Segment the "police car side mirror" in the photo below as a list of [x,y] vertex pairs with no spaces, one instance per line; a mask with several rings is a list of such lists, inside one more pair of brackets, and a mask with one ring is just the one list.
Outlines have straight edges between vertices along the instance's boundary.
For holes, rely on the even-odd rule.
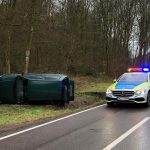
[[118,81],[116,80],[115,78],[113,81],[114,83]]

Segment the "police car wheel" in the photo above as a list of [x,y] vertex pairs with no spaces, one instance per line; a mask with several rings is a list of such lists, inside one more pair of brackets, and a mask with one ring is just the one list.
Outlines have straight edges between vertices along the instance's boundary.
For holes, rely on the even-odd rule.
[[109,102],[106,104],[110,107],[114,106],[114,103],[113,102]]
[[147,99],[146,106],[150,106],[150,91],[147,96]]

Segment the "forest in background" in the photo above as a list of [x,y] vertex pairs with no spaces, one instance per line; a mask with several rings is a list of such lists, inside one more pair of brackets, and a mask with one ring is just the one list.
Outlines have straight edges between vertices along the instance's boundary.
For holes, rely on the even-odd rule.
[[0,74],[7,73],[35,72],[46,73],[67,73],[75,75],[96,75],[100,74],[117,75],[125,71],[129,66],[133,67],[134,66],[138,67],[143,66],[150,66],[150,0],[0,0]]

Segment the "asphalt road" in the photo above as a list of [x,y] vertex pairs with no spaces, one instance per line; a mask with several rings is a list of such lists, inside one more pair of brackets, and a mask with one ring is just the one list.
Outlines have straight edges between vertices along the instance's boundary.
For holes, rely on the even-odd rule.
[[122,106],[118,106],[110,108],[105,105],[100,107],[66,118],[32,130],[10,137],[3,139],[1,138],[16,131],[11,131],[11,133],[5,133],[5,135],[0,135],[0,150],[106,150],[110,149],[117,150],[150,150],[150,117],[150,108],[146,108],[138,107],[130,105]]

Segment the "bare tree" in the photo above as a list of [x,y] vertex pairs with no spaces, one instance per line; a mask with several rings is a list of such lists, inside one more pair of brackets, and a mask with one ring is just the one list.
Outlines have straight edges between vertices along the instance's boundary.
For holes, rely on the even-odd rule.
[[[115,75],[119,74],[125,71],[128,66],[134,65],[139,66],[144,65],[148,65],[150,61],[149,46],[150,48],[150,20],[149,22],[150,14],[150,4],[149,0],[80,0],[58,0],[57,2],[54,0],[2,0],[0,4],[0,73],[21,72],[48,72],[67,73],[87,75],[96,75],[102,73],[102,74]],[[137,36],[136,48],[130,45],[135,42],[133,37],[133,34]],[[136,28],[139,30],[132,30]]]

